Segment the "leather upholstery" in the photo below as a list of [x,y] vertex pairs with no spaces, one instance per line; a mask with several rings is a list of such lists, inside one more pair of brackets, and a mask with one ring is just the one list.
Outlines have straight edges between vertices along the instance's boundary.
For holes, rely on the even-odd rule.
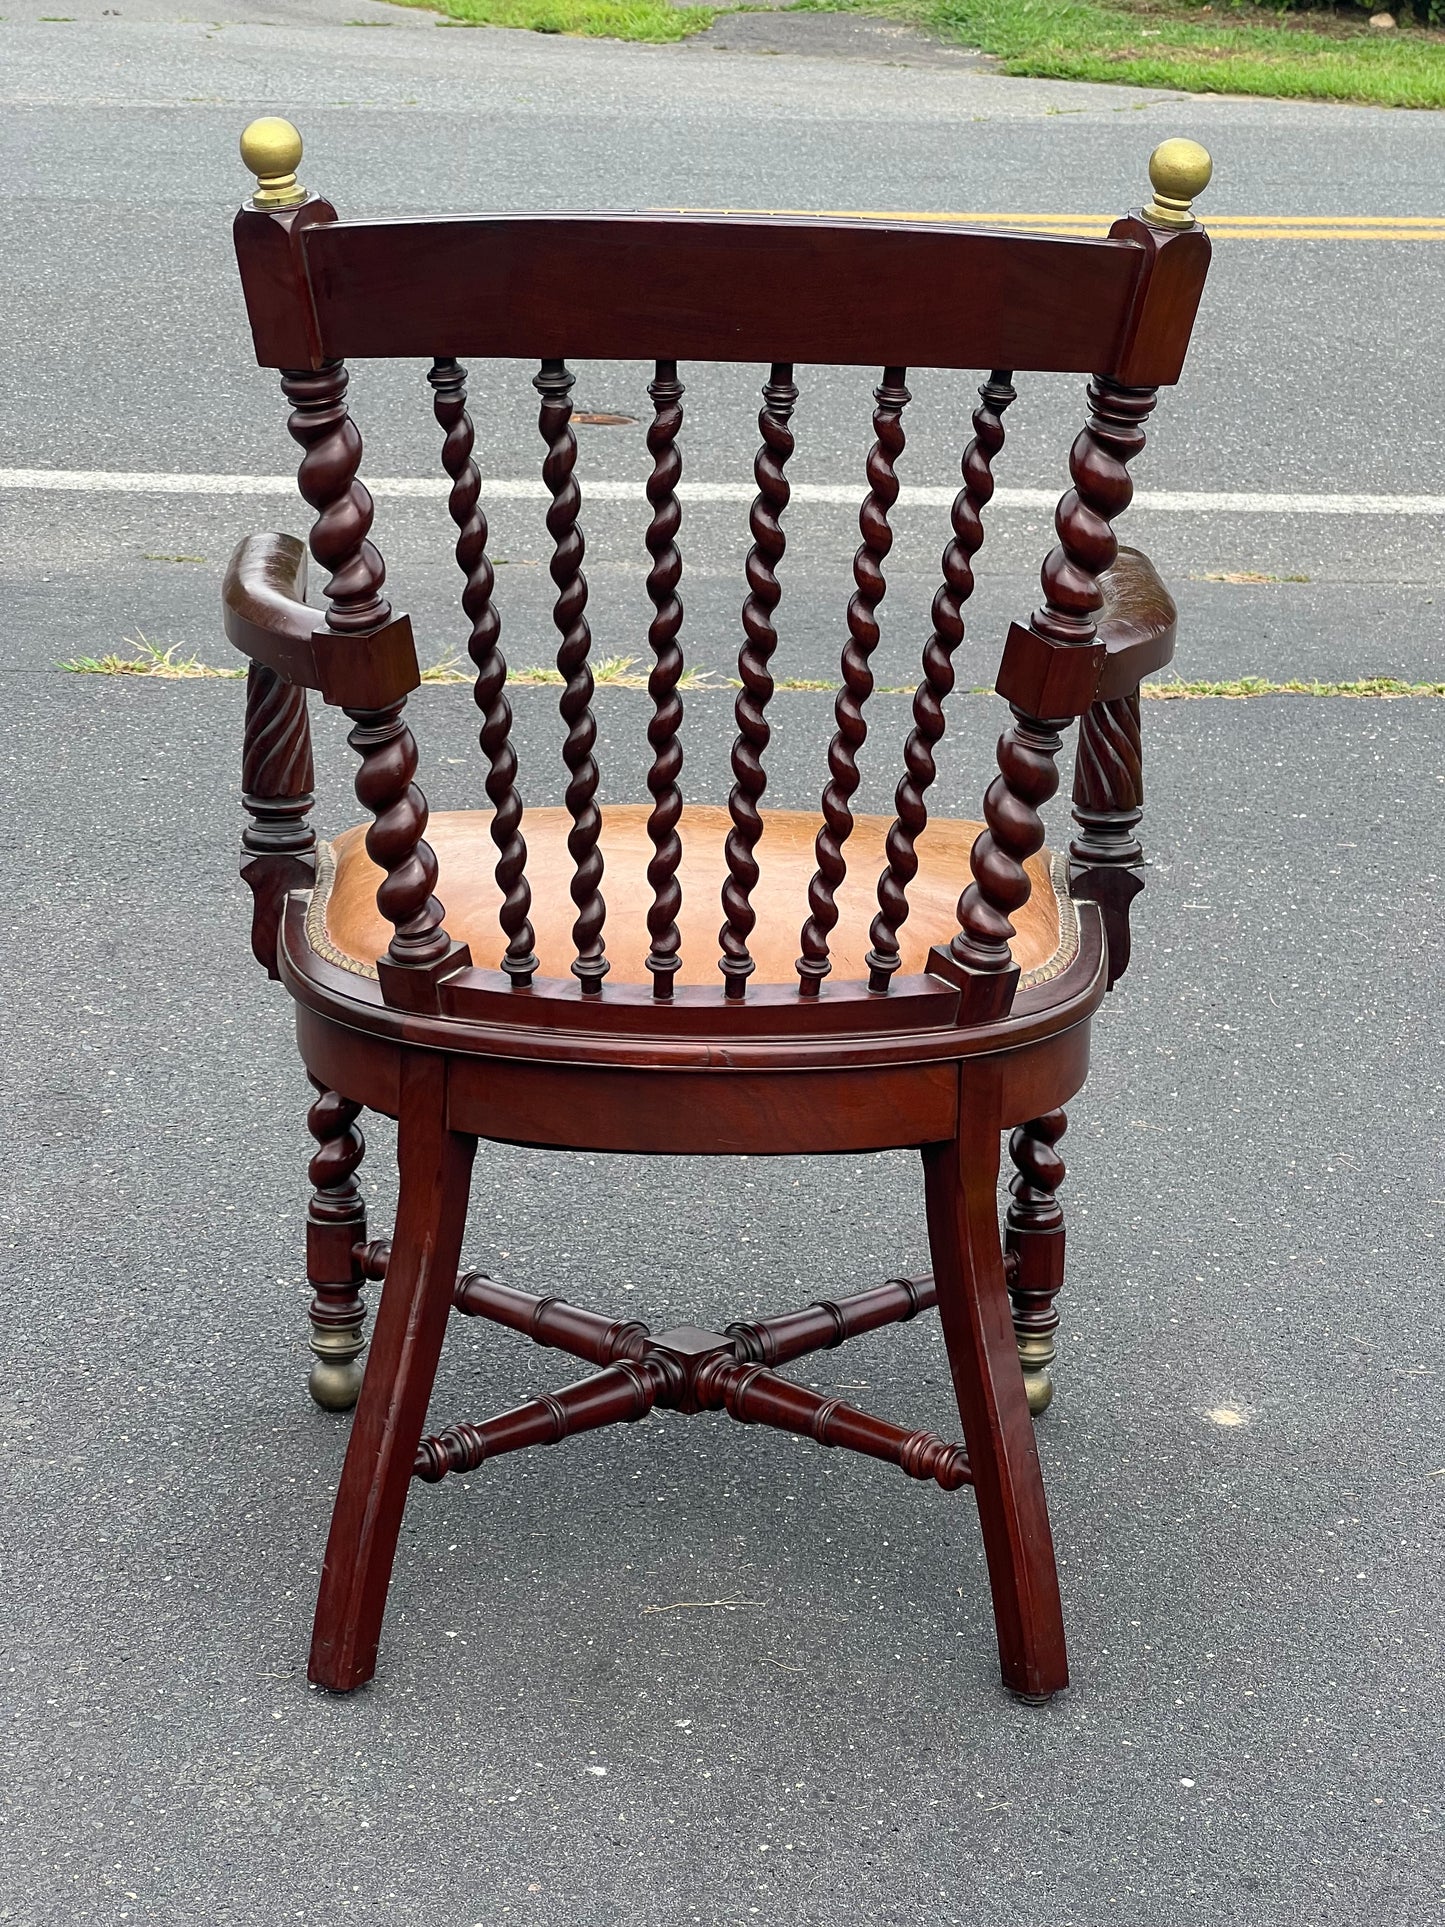
[[[808,914],[807,887],[816,867],[814,843],[821,819],[810,812],[764,811],[764,832],[755,852],[762,873],[752,900],[758,916],[750,941],[758,983],[794,981],[802,925]],[[489,812],[448,812],[432,815],[426,835],[439,860],[438,890],[450,935],[470,946],[475,964],[495,968],[503,952]],[[608,908],[605,935],[611,982],[646,983],[647,909],[653,896],[645,872],[654,852],[646,833],[648,805],[605,806],[602,811],[603,893]],[[717,984],[725,837],[731,822],[722,807],[685,807],[679,829],[683,843],[680,984]],[[930,947],[953,937],[958,897],[970,879],[968,855],[981,824],[935,817],[918,842],[919,871],[909,889],[910,915],[900,933],[903,974],[921,973]],[[565,844],[571,821],[563,808],[529,810],[522,821],[541,975],[567,978],[572,957],[572,861]],[[327,944],[354,968],[370,966],[385,949],[391,930],[374,905],[380,873],[364,852],[365,826],[356,826],[334,840],[334,879],[322,908]],[[836,899],[840,915],[830,938],[835,977],[865,979],[878,876],[886,866],[884,843],[892,818],[863,816],[845,847],[849,874]],[[1072,918],[1062,917],[1048,850],[1028,860],[1032,897],[1015,918],[1014,957],[1025,973],[1044,971],[1057,956]]]

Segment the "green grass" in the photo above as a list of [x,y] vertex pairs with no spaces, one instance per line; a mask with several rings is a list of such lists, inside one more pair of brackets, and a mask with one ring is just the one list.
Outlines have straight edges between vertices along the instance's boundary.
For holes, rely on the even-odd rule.
[[1250,4],[1180,5],[1100,5],[1088,0],[803,0],[803,5],[827,11],[857,11],[910,21],[948,41],[976,47],[997,57],[1005,74],[1125,84],[1190,92],[1338,100],[1414,108],[1445,108],[1445,35],[1420,31],[1373,32],[1362,13],[1289,16]]
[[[853,11],[907,21],[949,42],[976,47],[996,57],[1005,74],[1124,84],[1177,91],[1335,100],[1414,108],[1445,108],[1445,34],[1412,30],[1371,32],[1363,12],[1288,15],[1245,0],[1171,0],[1115,0],[1113,5],[1087,0],[795,0],[796,11]],[[393,0],[444,15],[457,24],[521,28],[542,32],[648,42],[676,42],[709,27],[719,15],[746,7],[670,6],[666,0]]]
[[245,667],[216,668],[201,662],[195,655],[182,656],[178,653],[183,647],[181,643],[156,644],[139,632],[135,636],[124,638],[122,646],[132,651],[127,657],[115,652],[98,657],[81,656],[61,662],[57,667],[69,673],[115,676],[143,676],[166,680],[189,679],[235,679],[246,675]]
[[1141,685],[1141,696],[1163,700],[1195,698],[1241,699],[1272,695],[1299,695],[1336,698],[1445,698],[1445,683],[1411,683],[1389,678],[1370,678],[1340,682],[1299,681],[1273,682],[1258,676],[1222,682],[1174,680]]
[[[1243,699],[1276,694],[1337,698],[1445,698],[1445,683],[1413,683],[1381,677],[1335,682],[1301,681],[1274,682],[1255,675],[1228,681],[1187,681],[1179,679],[1142,684],[1141,696],[1159,700],[1212,698]],[[139,633],[123,640],[131,655],[111,653],[98,657],[78,657],[57,664],[64,672],[113,676],[144,676],[159,679],[237,679],[247,674],[244,667],[214,668],[192,655],[181,656],[182,643],[159,645]],[[635,668],[636,657],[618,655],[596,658],[591,665],[596,686],[645,690],[648,678]],[[421,670],[423,685],[452,685],[472,682],[473,676],[453,654]],[[679,681],[681,690],[710,692],[742,687],[735,679],[715,677],[711,671],[686,669]],[[560,685],[564,679],[555,667],[539,666],[511,671],[508,683],[527,685]],[[835,681],[793,678],[776,682],[778,693],[832,693],[842,686]],[[913,686],[879,686],[877,695],[913,695]],[[993,692],[984,685],[960,693],[986,695]]]
[[712,25],[716,10],[703,6],[673,7],[664,0],[394,0],[394,4],[414,6],[442,14],[461,25],[521,28],[540,32],[647,42],[677,42]]

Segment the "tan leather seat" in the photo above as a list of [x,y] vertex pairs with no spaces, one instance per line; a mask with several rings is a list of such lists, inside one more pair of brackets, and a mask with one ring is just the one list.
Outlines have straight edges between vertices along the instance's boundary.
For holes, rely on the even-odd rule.
[[[756,852],[762,875],[752,899],[758,917],[750,943],[759,983],[793,981],[821,819],[811,812],[763,812],[764,831]],[[451,935],[470,946],[475,964],[496,968],[503,952],[489,812],[434,813],[426,834],[439,859],[438,893]],[[649,805],[606,806],[602,812],[606,946],[612,982],[646,983],[648,866],[654,852],[646,833]],[[313,945],[344,967],[370,974],[391,933],[374,902],[380,873],[364,852],[365,825],[345,831],[333,844],[334,875],[323,865],[310,922]],[[731,819],[722,807],[689,806],[682,815],[682,968],[675,981],[685,984],[719,984],[720,888],[726,873],[724,845]],[[920,869],[909,890],[910,914],[900,933],[903,973],[922,972],[930,945],[947,942],[955,932],[957,899],[969,880],[968,856],[981,825],[942,817],[931,821],[917,845]],[[543,976],[569,977],[575,909],[569,891],[573,867],[565,844],[572,820],[562,808],[528,810],[523,821],[537,951]],[[890,817],[860,816],[846,847],[849,874],[836,899],[840,914],[830,942],[835,977],[863,979]],[[1076,929],[1067,896],[1055,887],[1054,857],[1045,849],[1028,861],[1033,895],[1016,919],[1015,960],[1033,981],[1055,974],[1071,957]]]

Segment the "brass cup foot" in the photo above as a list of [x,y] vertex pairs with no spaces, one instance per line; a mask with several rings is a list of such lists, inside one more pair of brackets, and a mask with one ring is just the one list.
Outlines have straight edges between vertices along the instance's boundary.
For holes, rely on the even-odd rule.
[[1025,1370],[1024,1377],[1028,1407],[1032,1417],[1037,1418],[1050,1406],[1054,1395],[1054,1386],[1051,1371],[1046,1367],[1039,1370]]
[[1046,1410],[1053,1398],[1052,1366],[1055,1358],[1054,1332],[1040,1333],[1016,1329],[1016,1341],[1024,1378],[1030,1415],[1036,1418]]
[[356,1329],[326,1327],[312,1322],[312,1348],[315,1356],[308,1378],[308,1390],[315,1403],[324,1410],[337,1413],[348,1411],[354,1407],[359,1397],[364,1371],[361,1355],[365,1343]]

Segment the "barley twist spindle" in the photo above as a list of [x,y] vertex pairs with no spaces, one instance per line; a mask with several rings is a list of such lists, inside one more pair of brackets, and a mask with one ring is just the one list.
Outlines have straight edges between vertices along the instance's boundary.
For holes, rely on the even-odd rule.
[[646,826],[655,851],[646,872],[653,895],[647,918],[650,943],[646,962],[657,998],[668,999],[681,964],[678,919],[683,898],[677,875],[683,853],[678,827],[683,805],[678,781],[684,760],[679,735],[684,712],[679,686],[684,660],[678,641],[684,610],[677,592],[682,564],[676,540],[682,520],[677,493],[683,462],[676,440],[683,422],[683,384],[678,380],[676,361],[661,360],[648,390],[655,409],[646,442],[654,463],[646,488],[653,514],[645,538],[652,564],[646,587],[655,612],[647,637],[655,659],[647,688],[654,708],[647,732],[653,758],[646,781],[654,803]]
[[803,995],[817,995],[823,978],[830,972],[829,937],[839,917],[835,898],[846,877],[845,844],[854,826],[850,803],[860,781],[857,756],[866,739],[865,703],[874,686],[869,660],[881,636],[876,612],[887,590],[883,566],[894,539],[887,515],[899,496],[896,462],[906,445],[901,413],[910,399],[904,367],[889,366],[875,392],[874,443],[867,458],[868,493],[860,509],[859,524],[863,540],[854,557],[855,590],[847,609],[849,637],[841,658],[842,687],[835,703],[835,730],[828,756],[830,779],[822,795],[823,824],[815,843],[817,868],[809,886],[809,915],[801,934],[802,954],[796,965]]
[[[309,537],[312,554],[328,571],[326,624],[333,632],[360,637],[389,623],[392,611],[382,592],[386,568],[368,537],[374,513],[371,496],[357,478],[363,444],[346,408],[347,371],[341,362],[330,362],[317,371],[284,371],[281,386],[294,405],[287,428],[305,450],[298,472],[299,491],[318,513]],[[347,739],[361,760],[355,781],[356,796],[376,818],[365,837],[368,856],[386,875],[377,893],[378,907],[394,927],[387,958],[400,966],[437,963],[452,949],[433,890],[437,874],[436,858],[424,839],[428,805],[413,780],[417,765],[416,744],[403,718],[404,697],[379,709],[346,708],[355,726]]]
[[557,593],[552,618],[561,638],[555,663],[565,683],[558,707],[567,730],[562,757],[570,775],[564,799],[573,823],[567,845],[575,867],[570,890],[577,914],[572,930],[576,955],[571,966],[585,993],[598,994],[609,967],[603,939],[605,905],[601,890],[603,859],[600,844],[601,817],[596,801],[599,774],[593,755],[597,733],[590,705],[595,688],[588,660],[591,638],[585,614],[588,592],[582,565],[586,545],[578,521],[581,497],[574,475],[577,447],[571,426],[571,392],[575,379],[561,359],[546,359],[532,383],[540,395],[539,431],[547,446],[542,476],[552,498],[546,524],[554,545],[550,571]]
[[434,414],[444,433],[442,463],[452,482],[448,509],[459,532],[454,554],[466,581],[461,602],[472,627],[467,648],[476,670],[474,698],[481,717],[479,743],[489,765],[485,786],[494,810],[489,830],[498,853],[495,874],[501,898],[499,921],[506,943],[501,967],[517,988],[530,984],[537,969],[526,868],[526,847],[522,831],[523,804],[516,785],[517,761],[511,740],[512,712],[505,693],[507,666],[500,644],[501,621],[493,599],[495,576],[487,551],[488,524],[480,505],[480,477],[474,457],[474,428],[467,406],[467,371],[453,358],[437,359],[428,377],[434,390]]
[[[1042,567],[1043,606],[1030,618],[1033,633],[1057,645],[1080,648],[1093,643],[1103,596],[1098,579],[1115,561],[1118,543],[1111,523],[1128,507],[1133,487],[1126,464],[1144,447],[1143,425],[1157,400],[1157,390],[1126,388],[1098,375],[1089,384],[1090,415],[1070,454],[1073,487],[1060,500],[1054,521],[1059,539]],[[1010,917],[1028,900],[1030,885],[1022,864],[1044,844],[1044,826],[1038,809],[1057,790],[1060,732],[1073,718],[1038,718],[1011,704],[1014,720],[998,741],[998,774],[985,796],[984,813],[988,827],[976,841],[969,863],[974,877],[959,901],[959,931],[949,947],[953,961],[983,980],[992,979],[1002,988],[1004,1008],[1016,976],[1009,947],[1015,929]]]
[[749,899],[761,873],[753,853],[763,830],[759,806],[767,784],[762,758],[771,734],[764,712],[774,689],[768,665],[778,640],[772,617],[782,594],[775,570],[787,546],[780,519],[791,494],[784,468],[795,447],[789,424],[798,397],[791,364],[772,364],[758,421],[763,441],[754,468],[758,489],[749,518],[753,540],[745,566],[749,590],[742,612],[745,641],[739,655],[740,690],[734,707],[738,732],[732,754],[733,783],[728,804],[732,825],[726,843],[727,879],[721,892],[725,921],[719,936],[727,997],[742,998],[755,965],[747,944],[757,916]]
[[952,505],[952,538],[942,554],[943,582],[932,603],[932,632],[922,654],[923,676],[913,699],[913,726],[904,748],[905,773],[895,793],[896,816],[885,843],[888,865],[878,881],[879,912],[870,929],[871,949],[867,957],[872,991],[886,991],[900,962],[898,933],[909,914],[907,890],[918,870],[916,844],[927,823],[926,793],[937,776],[934,751],[945,730],[944,702],[954,687],[953,656],[966,634],[962,609],[974,591],[973,559],[985,540],[981,513],[994,494],[993,462],[1005,444],[1002,414],[1016,398],[1010,372],[995,370],[979,391],[980,400],[972,415],[973,436],[962,458],[963,485]]
[[317,370],[283,371],[281,389],[293,405],[287,429],[305,451],[298,469],[298,492],[318,512],[308,542],[315,560],[328,570],[326,626],[342,634],[361,633],[383,625],[391,616],[391,606],[382,593],[386,566],[368,538],[374,516],[372,497],[357,477],[362,453],[361,437],[350,416],[345,399],[349,378],[343,362],[332,360]]

